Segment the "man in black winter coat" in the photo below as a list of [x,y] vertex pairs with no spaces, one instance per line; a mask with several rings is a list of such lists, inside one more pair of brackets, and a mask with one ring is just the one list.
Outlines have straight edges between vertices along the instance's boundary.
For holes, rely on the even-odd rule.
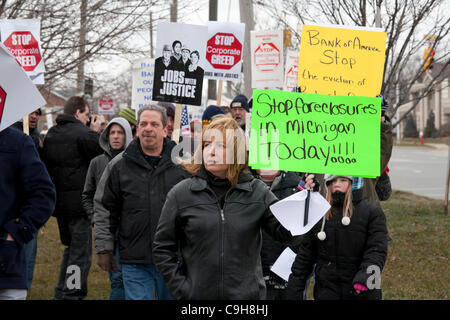
[[125,150],[109,162],[101,178],[94,197],[94,228],[95,245],[98,255],[98,264],[104,271],[116,271],[116,265],[113,253],[115,239],[118,239],[119,259],[121,266],[126,300],[151,300],[155,298],[159,300],[171,299],[170,293],[154,265],[152,247],[155,232],[167,194],[174,185],[188,177],[188,173],[172,161],[171,152],[176,143],[166,138],[167,115],[165,109],[159,106],[153,105],[139,109],[138,115],[137,138],[133,140]]
[[[26,260],[27,278],[27,285],[29,290],[31,285],[34,273],[34,270],[37,252],[37,233],[34,238],[24,245],[25,256]],[[37,128],[38,124],[39,117],[41,116],[42,112],[40,108],[39,108],[34,111],[28,115],[28,133],[32,140],[39,154],[41,153],[42,147],[40,135]],[[10,126],[15,128],[22,132],[24,131],[23,126],[23,121],[18,121]]]
[[38,230],[50,217],[55,205],[55,188],[44,165],[39,158],[37,151],[31,139],[23,133],[13,128],[7,128],[0,132],[0,260],[0,300],[7,299],[26,299],[28,285],[24,246],[35,238]]
[[91,263],[91,246],[92,240],[90,219],[82,206],[81,197],[88,168],[91,160],[103,151],[98,144],[100,125],[99,118],[94,118],[91,122],[91,129],[85,125],[89,120],[89,107],[82,97],[71,97],[64,106],[64,114],[59,115],[56,120],[57,125],[51,128],[48,132],[45,139],[42,154],[42,159],[46,165],[57,191],[57,203],[53,214],[57,219],[61,242],[67,247],[64,252],[60,269],[59,281],[55,289],[54,299],[66,299],[74,300],[83,299],[87,294],[87,279]]

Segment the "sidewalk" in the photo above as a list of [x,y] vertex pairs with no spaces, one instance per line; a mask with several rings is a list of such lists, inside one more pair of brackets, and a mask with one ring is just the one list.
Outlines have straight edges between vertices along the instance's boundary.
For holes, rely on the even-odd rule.
[[448,155],[449,153],[449,146],[445,144],[427,143],[427,145],[433,147],[439,154]]

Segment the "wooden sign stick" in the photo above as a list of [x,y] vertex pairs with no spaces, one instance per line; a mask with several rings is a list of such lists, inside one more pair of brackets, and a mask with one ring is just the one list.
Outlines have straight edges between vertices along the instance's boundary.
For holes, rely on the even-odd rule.
[[221,105],[222,88],[223,86],[223,80],[219,80],[218,83],[218,87],[217,98],[216,102],[218,107],[222,106]]
[[181,120],[182,106],[181,104],[176,104],[175,112],[174,125],[174,129],[172,135],[172,140],[176,142],[177,144],[179,143],[180,133]]
[[27,135],[29,135],[29,122],[28,115],[26,115],[25,117],[24,115],[23,122],[23,132]]

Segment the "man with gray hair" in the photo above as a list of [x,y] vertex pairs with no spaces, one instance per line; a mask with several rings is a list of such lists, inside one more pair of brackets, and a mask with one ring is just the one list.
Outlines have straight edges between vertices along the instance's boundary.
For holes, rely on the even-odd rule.
[[[153,263],[152,250],[153,239],[162,209],[168,192],[176,184],[190,175],[185,170],[171,160],[171,152],[176,143],[166,138],[167,115],[164,108],[155,105],[151,105],[140,109],[138,113],[137,136],[122,153],[116,156],[107,166],[100,180],[94,199],[95,247],[98,255],[102,255],[102,266],[107,271],[116,270],[116,264],[112,253],[114,248],[114,241],[118,238],[119,260],[122,265],[122,273],[126,300],[166,300],[171,299],[171,295],[157,271]],[[104,262],[109,259],[109,263]]]

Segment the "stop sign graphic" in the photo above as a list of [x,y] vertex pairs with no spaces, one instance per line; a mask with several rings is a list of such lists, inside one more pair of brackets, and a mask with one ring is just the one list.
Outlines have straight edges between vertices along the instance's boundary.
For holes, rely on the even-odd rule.
[[277,68],[281,61],[281,55],[280,51],[274,43],[263,43],[258,46],[254,53],[254,59],[256,67],[259,71],[266,72],[272,72]]
[[0,85],[0,123],[1,121],[5,104],[6,98],[6,93],[2,87]]
[[106,111],[112,109],[113,107],[113,99],[110,97],[102,97],[99,101],[99,106],[102,110]]
[[235,65],[240,62],[241,58],[242,50],[242,45],[239,41],[233,34],[229,33],[225,33],[219,32],[209,39],[207,42],[206,58],[214,68],[219,69],[224,69],[229,70]]
[[39,48],[39,44],[32,34],[28,31],[21,32],[13,32],[6,40],[4,44],[14,56],[19,63],[25,71],[33,71],[40,62],[42,58]]

